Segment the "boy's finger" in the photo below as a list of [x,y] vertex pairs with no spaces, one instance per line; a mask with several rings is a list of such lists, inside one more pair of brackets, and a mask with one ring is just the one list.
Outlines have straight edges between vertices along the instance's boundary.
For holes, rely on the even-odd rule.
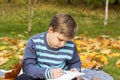
[[61,73],[64,71],[60,68],[58,68],[58,72]]
[[78,71],[76,68],[72,68],[71,71]]

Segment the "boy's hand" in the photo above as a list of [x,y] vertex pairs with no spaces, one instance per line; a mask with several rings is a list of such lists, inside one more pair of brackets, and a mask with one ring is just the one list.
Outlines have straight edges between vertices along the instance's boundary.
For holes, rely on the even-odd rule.
[[63,70],[60,68],[56,69],[53,69],[52,73],[53,75],[53,79],[56,78],[60,77],[63,73]]
[[[76,68],[72,68],[71,70],[70,68],[70,71],[75,72],[79,72]],[[76,80],[80,80],[80,76],[75,77],[78,79]]]

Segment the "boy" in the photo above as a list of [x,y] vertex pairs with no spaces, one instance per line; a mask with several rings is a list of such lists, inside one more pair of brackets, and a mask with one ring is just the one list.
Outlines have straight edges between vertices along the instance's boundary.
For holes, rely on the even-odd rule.
[[49,25],[48,31],[46,32],[41,33],[34,36],[29,40],[26,47],[24,51],[23,69],[23,70],[25,74],[22,75],[17,78],[16,79],[16,80],[21,77],[21,80],[35,80],[50,79],[54,79],[61,76],[63,74],[63,70],[80,71],[81,67],[81,63],[79,57],[77,53],[77,50],[75,45],[72,41],[72,38],[76,35],[77,29],[78,28],[75,20],[74,19],[74,18],[67,14],[62,13],[60,14],[56,14],[53,18]]

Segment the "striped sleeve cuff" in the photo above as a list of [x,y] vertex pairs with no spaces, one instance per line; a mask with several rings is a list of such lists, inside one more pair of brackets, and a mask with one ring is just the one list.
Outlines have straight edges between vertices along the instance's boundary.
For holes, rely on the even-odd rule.
[[52,79],[53,78],[52,73],[52,68],[47,68],[45,74],[46,79]]

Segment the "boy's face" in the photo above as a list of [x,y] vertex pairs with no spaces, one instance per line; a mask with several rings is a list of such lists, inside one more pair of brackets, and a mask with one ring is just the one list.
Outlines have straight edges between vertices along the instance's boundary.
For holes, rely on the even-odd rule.
[[54,48],[58,48],[62,47],[67,43],[65,42],[72,40],[68,38],[67,38],[62,34],[61,34],[58,32],[53,32],[53,31],[52,27],[50,27],[47,34],[47,42],[50,47]]

